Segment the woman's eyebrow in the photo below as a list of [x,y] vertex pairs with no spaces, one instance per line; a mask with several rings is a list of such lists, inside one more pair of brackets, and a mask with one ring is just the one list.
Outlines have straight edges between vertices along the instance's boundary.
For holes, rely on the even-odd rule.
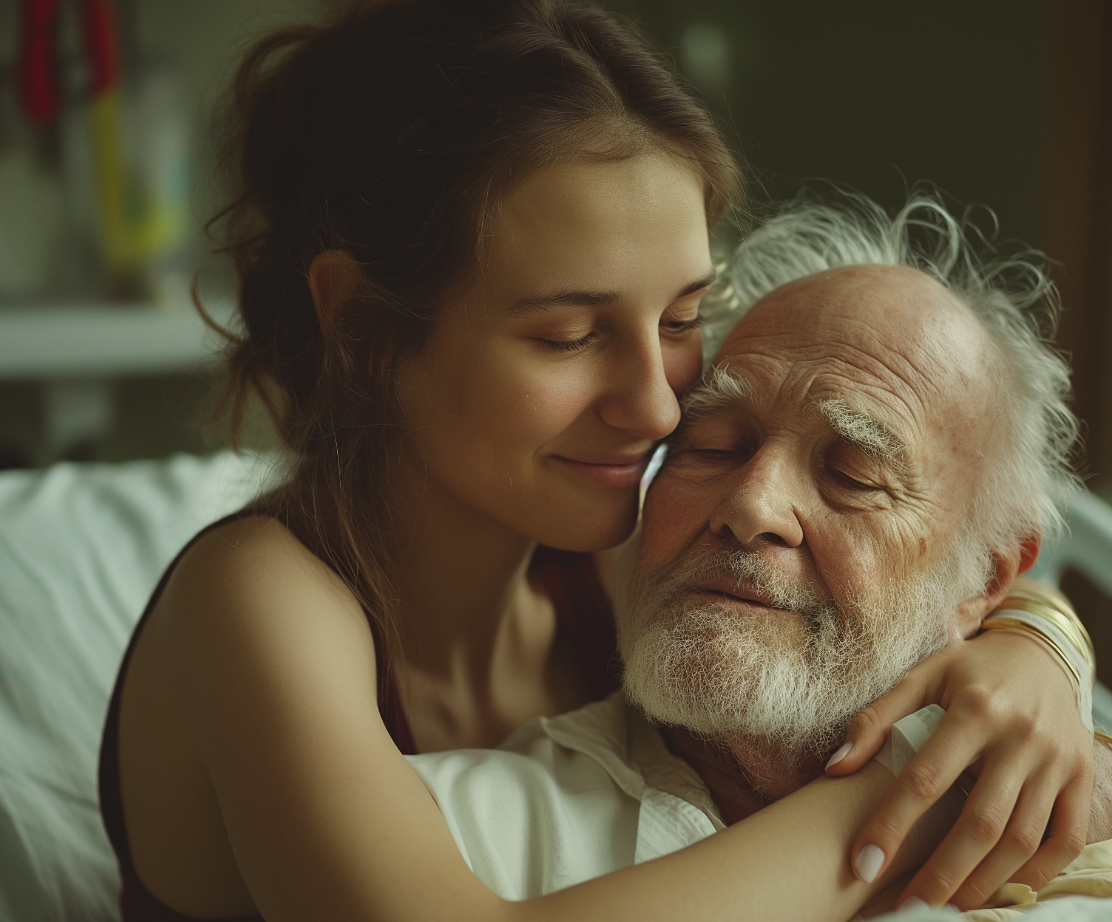
[[717,279],[717,270],[711,269],[707,274],[683,288],[674,296],[673,301],[690,295],[713,284]]
[[[589,290],[581,289],[562,289],[547,294],[524,298],[514,303],[507,311],[510,315],[522,315],[543,311],[560,306],[590,307],[617,303],[623,299],[623,294],[618,291]],[[672,299],[674,301],[692,294],[712,284],[717,278],[716,272],[712,269],[708,274],[690,283],[678,291]]]
[[621,300],[622,294],[616,291],[597,291],[573,289],[564,289],[547,294],[522,299],[514,303],[507,312],[512,315],[520,315],[544,311],[557,306],[570,306],[589,307],[615,303]]

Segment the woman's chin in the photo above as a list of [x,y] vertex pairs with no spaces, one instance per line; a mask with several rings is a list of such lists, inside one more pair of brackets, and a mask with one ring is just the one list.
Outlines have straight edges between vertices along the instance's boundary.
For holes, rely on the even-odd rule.
[[636,526],[638,513],[638,491],[634,489],[628,491],[628,496],[612,496],[601,499],[594,497],[588,501],[576,503],[561,503],[558,509],[559,515],[538,523],[533,536],[538,543],[564,551],[595,553],[618,546],[628,539]]

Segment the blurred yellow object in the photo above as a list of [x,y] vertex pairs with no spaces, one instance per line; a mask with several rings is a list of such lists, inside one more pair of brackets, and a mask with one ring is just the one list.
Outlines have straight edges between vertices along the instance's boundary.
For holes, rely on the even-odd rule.
[[91,101],[90,129],[100,226],[100,236],[107,268],[114,273],[130,273],[140,270],[176,239],[179,229],[175,214],[165,207],[160,207],[157,198],[150,195],[130,173],[124,156],[122,108],[119,89],[114,88],[95,96]]

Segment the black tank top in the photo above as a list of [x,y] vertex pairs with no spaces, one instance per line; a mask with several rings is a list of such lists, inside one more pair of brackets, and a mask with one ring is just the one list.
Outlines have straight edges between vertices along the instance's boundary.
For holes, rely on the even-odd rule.
[[[558,621],[558,631],[574,649],[581,674],[592,700],[601,700],[618,687],[620,672],[612,610],[591,555],[565,552],[543,547],[535,552],[530,571],[541,580],[553,603]],[[99,760],[99,792],[102,817],[110,841],[117,856],[122,880],[120,903],[122,922],[264,922],[259,915],[204,920],[179,913],[159,901],[142,883],[134,867],[127,838],[119,776],[119,714],[122,685],[137,638],[182,556],[203,536],[240,516],[238,512],[204,528],[181,550],[163,574],[135,628],[123,658],[108,709]],[[417,751],[395,686],[382,658],[385,645],[379,642],[375,620],[367,617],[375,642],[379,681],[378,704],[384,724],[401,753],[409,755]]]

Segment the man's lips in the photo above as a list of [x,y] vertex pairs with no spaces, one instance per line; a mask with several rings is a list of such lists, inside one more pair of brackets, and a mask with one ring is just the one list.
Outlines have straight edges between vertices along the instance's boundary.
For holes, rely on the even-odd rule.
[[779,610],[773,599],[769,595],[760,592],[750,583],[746,581],[739,582],[733,577],[726,575],[701,582],[693,588],[699,591],[718,596],[724,596],[741,602]]
[[605,486],[619,488],[629,487],[639,483],[652,455],[652,451],[641,454],[617,454],[584,460],[555,456],[558,461],[577,473]]

